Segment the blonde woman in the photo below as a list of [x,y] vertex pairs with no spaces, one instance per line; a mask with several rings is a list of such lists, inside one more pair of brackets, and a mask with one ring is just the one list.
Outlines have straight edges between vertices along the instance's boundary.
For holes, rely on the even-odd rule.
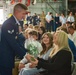
[[70,49],[68,45],[68,38],[67,34],[63,31],[58,31],[54,34],[53,41],[55,45],[54,49],[52,50],[49,56],[49,59],[48,60],[40,59],[41,58],[35,59],[34,57],[35,61],[34,62],[29,59],[33,56],[27,56],[27,59],[31,61],[30,62],[33,64],[29,67],[33,67],[42,68],[46,70],[43,72],[41,72],[41,75],[71,75],[71,62],[73,57],[72,56],[71,50]]

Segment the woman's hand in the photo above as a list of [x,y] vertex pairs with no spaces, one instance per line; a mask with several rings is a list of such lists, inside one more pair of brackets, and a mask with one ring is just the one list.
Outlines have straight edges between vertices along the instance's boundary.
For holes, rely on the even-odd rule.
[[35,57],[33,62],[32,60],[31,63],[30,68],[33,68],[37,66],[38,62],[38,61]]
[[22,63],[19,63],[19,65],[18,69],[20,70],[26,66]]

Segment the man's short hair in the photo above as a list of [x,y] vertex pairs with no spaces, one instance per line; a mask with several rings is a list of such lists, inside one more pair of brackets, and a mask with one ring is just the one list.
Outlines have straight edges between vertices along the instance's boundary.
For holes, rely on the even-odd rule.
[[66,24],[70,24],[69,20],[68,22],[67,20]]
[[74,29],[74,27],[72,26],[70,26],[67,28]]
[[17,10],[22,10],[20,9],[28,10],[27,6],[25,6],[25,5],[21,3],[17,3],[14,7],[14,12]]

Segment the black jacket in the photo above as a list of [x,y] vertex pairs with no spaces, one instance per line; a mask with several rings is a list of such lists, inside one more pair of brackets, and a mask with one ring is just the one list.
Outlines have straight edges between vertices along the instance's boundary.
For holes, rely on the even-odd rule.
[[37,68],[44,68],[46,72],[44,73],[43,71],[44,74],[42,75],[71,75],[71,58],[72,60],[71,52],[67,51],[63,49],[64,50],[61,50],[55,55],[51,58],[49,56],[49,59],[45,61],[45,60],[39,58],[38,60],[39,60]]

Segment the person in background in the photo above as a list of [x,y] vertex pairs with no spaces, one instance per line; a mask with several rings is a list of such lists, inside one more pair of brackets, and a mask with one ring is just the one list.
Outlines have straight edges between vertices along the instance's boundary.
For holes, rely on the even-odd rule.
[[31,12],[29,12],[26,19],[27,21],[27,25],[32,24],[32,19]]
[[43,26],[44,28],[45,26],[43,22],[42,22],[41,21],[39,27]]
[[24,34],[25,39],[28,39],[28,33],[34,29],[28,28],[23,32]]
[[44,11],[42,11],[42,14],[41,12],[40,16],[41,21],[43,24],[45,28],[45,16],[46,16]]
[[61,12],[60,20],[62,27],[65,23],[66,24],[67,19],[66,18],[64,14],[62,13]]
[[13,15],[4,22],[1,28],[1,35],[0,50],[0,75],[7,75],[5,74],[10,75],[12,75],[12,70],[14,67],[15,57],[17,54],[20,58],[24,58],[23,57],[26,53],[27,50],[20,46],[18,42],[17,41],[17,37],[19,33],[19,28],[18,28],[20,25],[19,21],[20,21],[25,18],[26,12],[27,12],[27,8],[24,4],[20,3],[19,3],[15,5],[13,11]]
[[32,28],[38,32],[39,28],[39,25],[36,25]]
[[50,13],[51,12],[48,12],[45,18],[46,20],[46,31],[51,31],[51,23],[50,23],[52,19],[52,17]]
[[75,32],[76,30],[76,23],[72,23],[72,27],[73,25]]
[[75,31],[73,26],[69,26],[68,28],[68,32],[69,34],[68,35],[69,39],[73,41],[76,47],[76,31]]
[[27,23],[26,25],[25,23],[23,26],[23,31],[25,31],[28,27]]
[[69,47],[68,42],[68,38],[67,34],[63,31],[59,30],[61,31],[57,31],[54,35],[53,37],[54,49],[50,52],[49,59],[47,60],[41,59],[43,58],[37,58],[39,59],[34,58],[35,61],[32,61],[31,58],[32,57],[34,56],[28,55],[26,58],[31,62],[31,66],[29,67],[35,67],[39,68],[37,69],[42,68],[46,70],[39,73],[42,75],[71,75],[71,63],[73,60],[73,55]]
[[33,29],[34,25],[33,27],[33,24],[29,24],[28,27],[29,28]]
[[57,12],[56,15],[54,19],[55,20],[55,24],[54,31],[56,31],[56,30],[60,25],[60,21],[59,14]]
[[74,15],[75,23],[76,25],[76,11]]
[[[47,32],[42,35],[42,40],[41,45],[42,43],[43,50],[40,52],[39,57],[44,59],[47,60],[48,60],[49,55],[53,48],[53,37],[51,33],[49,32]],[[45,69],[40,68],[42,69],[33,68],[28,69],[30,70],[24,69],[25,70],[21,72],[21,70],[19,74],[20,75],[32,75],[44,70]],[[19,69],[23,69],[25,65],[25,69],[26,68],[26,64],[24,65],[22,61],[21,61],[19,65]]]
[[54,31],[54,17],[52,12],[50,12],[51,17],[52,17],[50,22],[51,26],[51,31]]
[[32,17],[32,21],[34,26],[38,24],[36,22],[37,16],[37,14],[35,12],[34,15]]
[[69,20],[70,24],[74,23],[75,21],[75,19],[72,12],[70,12],[68,17],[67,20],[68,22]]
[[37,25],[40,25],[41,20],[39,15],[38,14],[36,21]]
[[71,26],[70,22],[68,21],[67,20],[66,25],[67,30],[69,26]]
[[46,32],[45,27],[41,26],[40,28],[39,26],[38,34],[39,32],[38,39],[40,42],[42,35]]

